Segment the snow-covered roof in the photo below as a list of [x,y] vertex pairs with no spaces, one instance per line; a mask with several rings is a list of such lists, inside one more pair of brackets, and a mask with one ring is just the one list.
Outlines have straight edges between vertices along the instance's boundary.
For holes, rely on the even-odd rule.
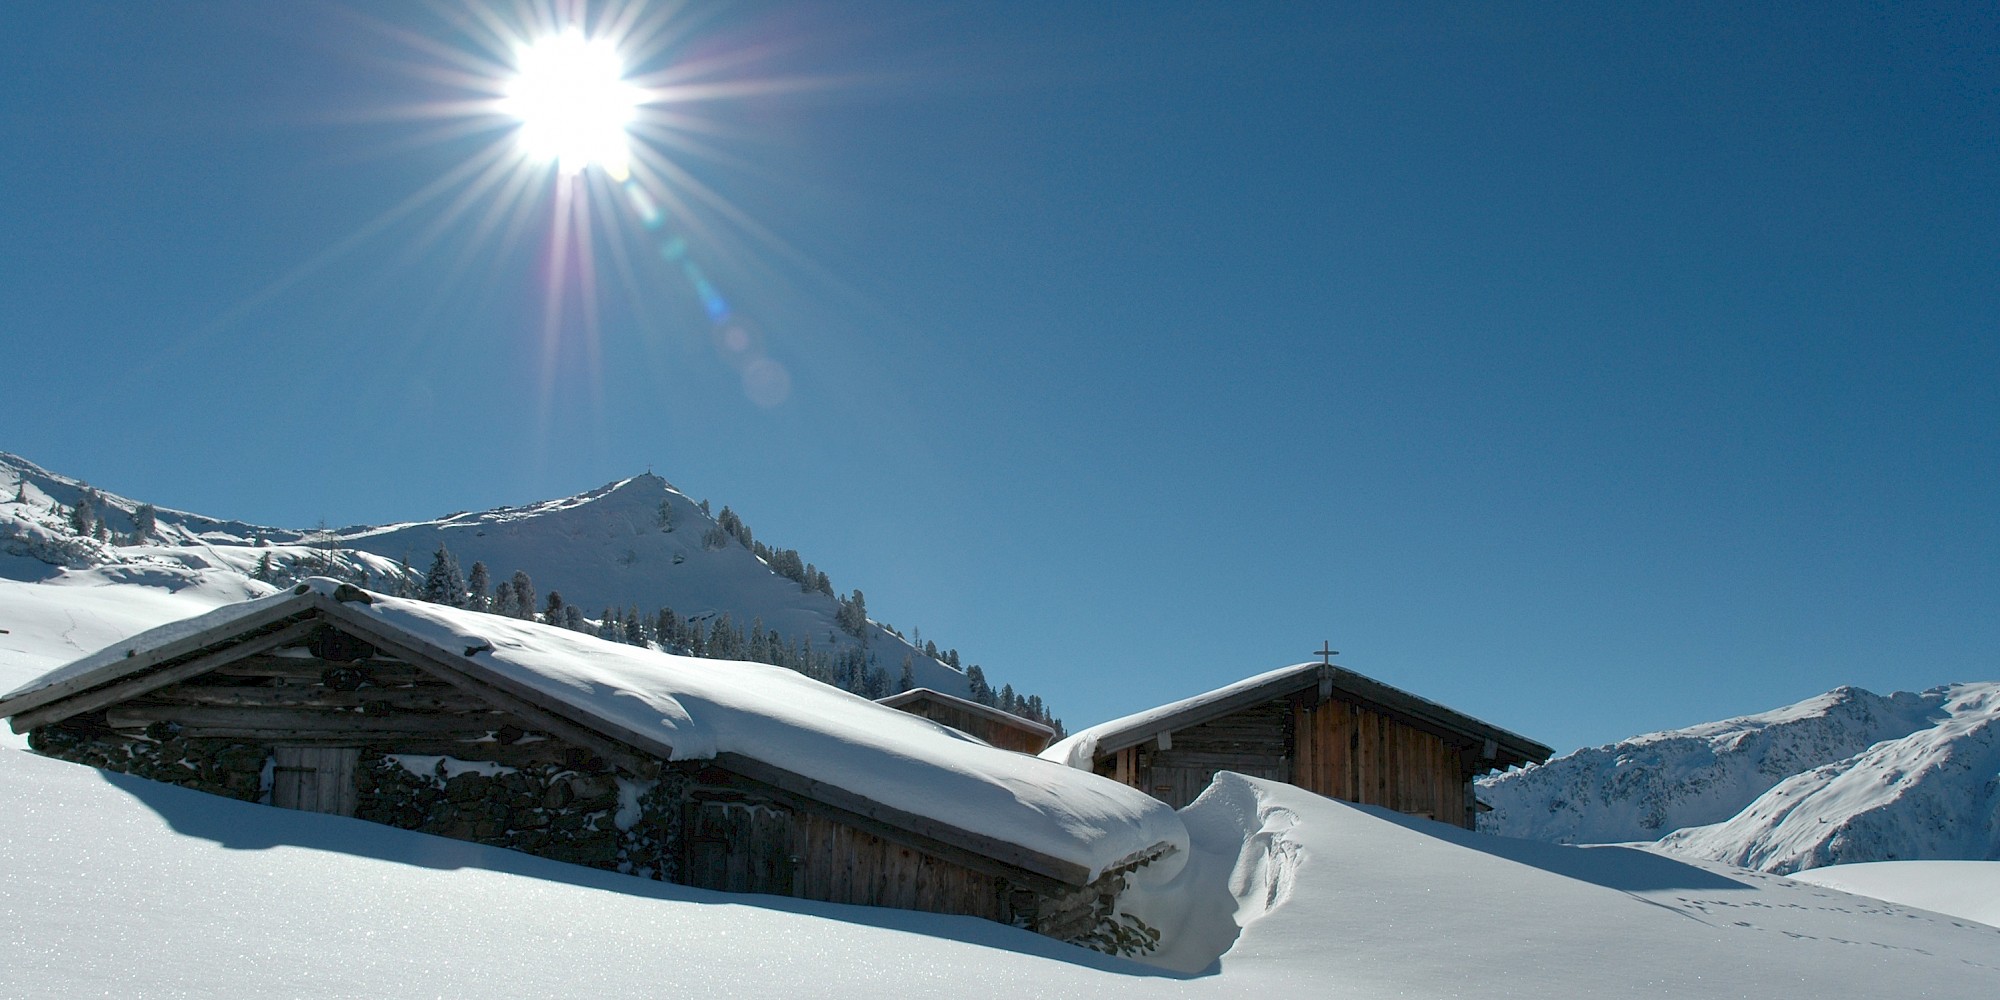
[[1306,662],[1265,672],[1216,689],[1096,725],[1073,734],[1042,751],[1042,758],[1089,771],[1098,758],[1156,737],[1160,733],[1199,724],[1274,698],[1319,685],[1322,691],[1387,711],[1423,727],[1477,745],[1492,741],[1494,766],[1544,761],[1553,753],[1549,747],[1410,693],[1336,665]]
[[336,599],[339,582],[318,577],[281,596],[248,601],[141,634],[52,672],[0,700],[0,714],[11,716],[162,662],[162,651],[177,656],[203,648],[199,643],[312,611],[374,631],[385,631],[458,669],[531,691],[570,719],[671,760],[705,760],[733,754],[964,834],[959,847],[996,840],[1088,872],[1088,878],[1167,847],[1173,855],[1186,851],[1187,833],[1172,809],[1137,790],[1047,761],[998,749],[930,721],[870,702],[774,665],[675,656],[522,620],[373,594],[370,601]]

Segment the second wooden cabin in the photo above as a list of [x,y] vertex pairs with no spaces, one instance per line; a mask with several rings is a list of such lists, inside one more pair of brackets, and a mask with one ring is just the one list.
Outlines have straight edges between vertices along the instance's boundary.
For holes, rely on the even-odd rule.
[[1040,754],[1057,734],[1051,727],[975,701],[920,687],[878,699],[878,703],[964,732],[997,747],[1031,755]]
[[1050,747],[1041,756],[1105,776],[1148,793],[1177,809],[1191,803],[1222,769],[1290,783],[1325,796],[1372,805],[1472,828],[1478,808],[1472,779],[1490,771],[1547,761],[1552,748],[1334,664],[1306,663],[1275,670],[1211,691],[1083,730]]

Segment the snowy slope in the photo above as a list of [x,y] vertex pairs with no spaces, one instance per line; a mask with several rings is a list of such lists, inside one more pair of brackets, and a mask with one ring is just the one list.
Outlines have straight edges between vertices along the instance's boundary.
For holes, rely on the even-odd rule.
[[1795,873],[1790,878],[1799,881],[2000,927],[2000,861],[1947,861],[1876,862],[1828,866]]
[[1839,892],[1625,849],[1578,849],[1492,838],[1318,798],[1284,785],[1228,777],[1181,815],[1197,833],[1190,864],[1170,883],[1145,887],[1149,918],[1185,937],[1175,956],[1201,968],[1188,975],[1094,954],[983,920],[691,890],[350,820],[252,805],[0,749],[0,803],[19,820],[0,828],[0,997],[385,998],[503,995],[570,997],[1184,997],[1337,996],[1359,1000],[1395,997],[1988,997],[2000,992],[2000,931]]
[[1480,819],[1482,831],[1561,843],[1610,843],[1653,840],[1682,827],[1719,822],[1733,816],[1773,786],[1794,774],[1850,757],[1882,740],[1898,738],[1933,725],[1944,699],[1941,693],[1877,695],[1855,687],[1844,687],[1774,711],[1679,729],[1642,735],[1611,744],[1578,750],[1542,765],[1480,779],[1477,795],[1494,810]]
[[[791,641],[810,639],[818,652],[854,647],[858,640],[835,627],[836,603],[825,594],[804,592],[733,539],[713,548],[703,542],[717,522],[659,476],[643,475],[563,499],[380,527],[359,526],[323,531],[269,527],[160,508],[153,536],[134,539],[139,501],[97,490],[99,510],[112,536],[109,540],[76,537],[64,514],[84,495],[85,485],[0,451],[0,578],[32,582],[55,579],[63,571],[129,567],[124,579],[96,578],[101,583],[125,582],[178,591],[203,575],[226,571],[248,577],[267,556],[281,572],[280,583],[315,572],[353,576],[364,570],[378,589],[397,578],[401,559],[420,575],[441,543],[449,547],[464,569],[483,560],[496,581],[526,569],[542,599],[553,589],[594,619],[606,606],[620,611],[635,605],[647,616],[664,605],[689,618],[728,614],[745,631],[758,620]],[[875,665],[895,680],[907,655],[918,685],[961,696],[970,694],[965,674],[912,648],[905,640],[871,623],[864,640]],[[672,531],[660,527],[661,504],[670,506]]]
[[2000,860],[2000,683],[1955,684],[1924,693],[1939,700],[1941,719],[1935,724],[1898,739],[1886,740],[1853,756],[1788,777],[1725,822],[1676,830],[1660,843],[1675,852],[1780,873],[1835,864],[1901,860]]
[[[543,596],[555,589],[590,616],[635,605],[646,615],[665,605],[685,617],[727,614],[746,631],[755,618],[794,642],[810,636],[817,650],[849,646],[855,641],[835,626],[836,602],[775,573],[749,549],[731,539],[712,549],[703,540],[716,522],[661,477],[645,474],[565,499],[375,528],[343,529],[336,534],[337,545],[369,552],[423,569],[441,543],[466,567],[483,560],[497,580],[525,567]],[[879,627],[869,629],[868,644],[880,668],[896,677],[905,655],[910,655],[917,684],[963,697],[969,692],[964,674],[921,653]],[[659,526],[661,504],[671,506],[670,531]]]

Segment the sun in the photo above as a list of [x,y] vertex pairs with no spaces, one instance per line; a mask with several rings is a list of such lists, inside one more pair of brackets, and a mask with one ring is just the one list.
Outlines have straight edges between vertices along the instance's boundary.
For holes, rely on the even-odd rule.
[[555,162],[562,173],[575,174],[594,164],[616,180],[623,181],[628,174],[630,155],[629,130],[645,97],[643,90],[624,80],[624,61],[608,38],[588,39],[580,30],[571,29],[530,41],[517,50],[516,74],[506,85],[501,109],[520,123],[519,140],[525,153],[541,162]]

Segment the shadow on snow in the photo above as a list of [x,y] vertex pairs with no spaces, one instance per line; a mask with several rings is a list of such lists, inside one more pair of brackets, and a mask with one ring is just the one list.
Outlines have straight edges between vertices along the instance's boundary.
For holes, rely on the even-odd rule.
[[1186,978],[1139,962],[1102,954],[980,918],[761,895],[705,890],[550,860],[521,852],[394,828],[368,821],[248,803],[120,773],[100,770],[103,780],[151,809],[181,835],[207,840],[227,849],[253,851],[285,846],[324,851],[440,870],[475,869],[684,904],[744,906],[920,935],[1003,950],[1125,976],[1153,978]]

